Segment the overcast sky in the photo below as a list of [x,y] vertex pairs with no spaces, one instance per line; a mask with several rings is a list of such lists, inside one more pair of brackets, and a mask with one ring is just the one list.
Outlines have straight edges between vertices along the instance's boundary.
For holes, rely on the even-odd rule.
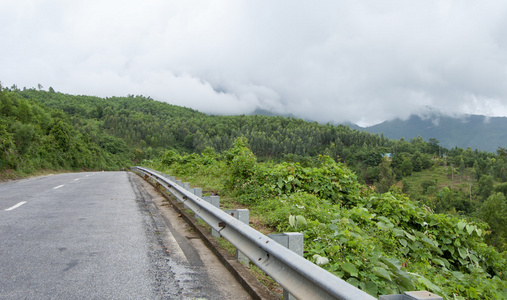
[[444,0],[282,1],[240,1],[101,0],[2,0],[0,10],[0,80],[3,86],[36,87],[40,83],[46,90],[51,87],[60,92],[101,96],[141,95],[213,114],[247,114],[259,109],[325,122],[350,122],[369,125],[398,117],[405,118],[414,113],[424,113],[429,107],[446,114],[472,113],[507,117],[507,0],[479,1],[473,0],[448,1]]

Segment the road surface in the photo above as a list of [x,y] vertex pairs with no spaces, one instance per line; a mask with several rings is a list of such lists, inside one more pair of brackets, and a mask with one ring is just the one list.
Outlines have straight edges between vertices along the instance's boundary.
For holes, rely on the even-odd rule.
[[95,172],[91,173],[68,173],[0,183],[0,299],[251,299],[209,252],[189,240],[194,238],[177,217],[170,220],[161,218],[151,198],[154,192],[135,175],[128,172]]

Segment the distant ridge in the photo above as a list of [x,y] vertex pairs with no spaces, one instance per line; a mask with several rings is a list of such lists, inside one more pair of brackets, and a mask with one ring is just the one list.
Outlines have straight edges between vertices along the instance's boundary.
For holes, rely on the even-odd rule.
[[437,139],[442,147],[449,148],[459,147],[465,149],[468,147],[482,151],[495,152],[500,147],[507,147],[507,117],[488,117],[480,115],[467,115],[460,117],[452,117],[440,115],[435,113],[424,117],[413,115],[406,120],[397,119],[385,122],[365,128],[359,127],[357,128],[367,132],[381,134],[391,139],[399,139],[403,137],[407,140],[421,136],[426,142],[431,138]]

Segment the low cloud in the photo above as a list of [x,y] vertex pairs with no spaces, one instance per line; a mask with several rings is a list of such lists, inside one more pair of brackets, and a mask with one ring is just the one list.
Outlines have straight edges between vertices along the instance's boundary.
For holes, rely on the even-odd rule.
[[381,4],[376,1],[351,1],[307,3],[294,3],[290,1],[148,1],[61,1],[6,0],[0,13],[0,37],[4,43],[0,51],[0,80],[3,84],[33,87],[39,83],[63,92],[104,96],[139,94],[213,114],[247,114],[259,109],[325,122],[351,122],[369,125],[397,117],[405,118],[430,107],[444,114],[476,113],[494,116],[507,116],[507,3],[498,0],[479,3],[468,1],[388,1]]

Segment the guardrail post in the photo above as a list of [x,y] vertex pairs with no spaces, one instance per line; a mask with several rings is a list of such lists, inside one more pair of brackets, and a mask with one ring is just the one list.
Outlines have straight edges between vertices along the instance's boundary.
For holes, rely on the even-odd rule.
[[[229,214],[243,223],[249,225],[249,210],[247,209],[237,209],[233,210],[226,210],[225,212]],[[247,256],[237,249],[236,250],[236,259],[240,262],[244,264],[249,264],[249,260]]]
[[413,291],[409,292],[404,292],[404,294],[388,295],[379,296],[379,300],[443,300],[443,298],[437,295],[427,291]]
[[[174,181],[177,185],[182,186],[182,181],[180,180],[174,180]],[[177,201],[181,203],[182,201],[181,202],[178,198]]]
[[[193,191],[190,187],[190,183],[188,182],[183,182],[181,185],[184,189],[188,191],[193,192]],[[184,208],[187,209],[189,208],[185,203],[184,201]]]
[[[274,234],[269,234],[268,236],[278,243],[299,255],[299,256],[303,256],[304,238],[303,234],[296,232],[288,232],[290,233]],[[293,295],[292,295],[285,289],[283,289],[283,299],[297,300]]]
[[202,188],[193,188],[192,191],[192,193],[198,197],[202,198]]
[[[202,197],[202,199],[209,203],[218,208],[220,208],[219,205],[219,196],[204,196],[206,197]],[[212,236],[216,237],[216,238],[220,237],[220,236],[219,232],[213,229],[211,229],[211,232]]]
[[[200,198],[202,198],[202,188],[194,188],[189,190],[195,195]],[[202,220],[199,216],[195,215],[195,218],[198,220]]]

